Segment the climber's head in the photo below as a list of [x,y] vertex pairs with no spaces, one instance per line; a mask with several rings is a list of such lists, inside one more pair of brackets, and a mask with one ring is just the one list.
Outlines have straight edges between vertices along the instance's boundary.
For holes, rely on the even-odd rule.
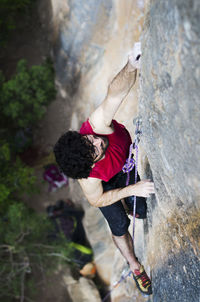
[[58,164],[62,172],[68,176],[75,179],[86,178],[88,177],[93,166],[95,162],[101,160],[104,156],[108,143],[107,138],[99,136],[91,135],[84,135],[84,136],[79,133],[75,131],[69,131],[62,135],[59,139],[56,144],[54,148],[54,153]]
[[94,163],[98,162],[99,161],[105,157],[105,153],[109,143],[108,140],[109,139],[105,136],[103,136],[90,134],[88,135],[84,135],[85,139],[89,141],[93,146],[95,149],[94,159]]
[[75,131],[69,131],[62,135],[59,139],[54,147],[54,153],[58,164],[62,172],[68,176],[75,179],[82,178],[87,178],[92,168],[94,161],[95,148],[91,142],[85,139],[82,135]]

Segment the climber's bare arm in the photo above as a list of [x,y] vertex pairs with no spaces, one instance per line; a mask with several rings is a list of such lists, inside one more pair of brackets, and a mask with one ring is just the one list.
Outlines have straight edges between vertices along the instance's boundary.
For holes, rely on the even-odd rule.
[[129,196],[135,195],[138,196],[149,197],[151,193],[152,194],[155,193],[154,190],[154,184],[148,180],[139,181],[139,182],[133,185],[130,185],[126,187],[112,190],[105,192],[103,192],[102,181],[96,178],[92,178],[88,177],[90,178],[78,180],[86,197],[91,205],[95,207],[102,207],[110,205],[116,202],[117,201]]
[[111,132],[111,123],[114,116],[119,107],[125,98],[136,81],[137,69],[139,67],[139,63],[138,56],[140,56],[140,49],[134,48],[134,54],[129,56],[128,62],[124,67],[115,77],[109,85],[108,88],[106,97],[100,106],[93,112],[89,118],[90,123],[93,129],[97,133],[107,133],[107,134]]
[[116,112],[120,105],[127,95],[131,88],[134,84],[136,79],[137,69],[133,69],[129,62],[125,66],[117,75],[109,85],[106,97],[100,106],[93,112],[89,118],[90,123],[93,129],[97,133],[109,133],[109,129],[111,125],[111,122]]

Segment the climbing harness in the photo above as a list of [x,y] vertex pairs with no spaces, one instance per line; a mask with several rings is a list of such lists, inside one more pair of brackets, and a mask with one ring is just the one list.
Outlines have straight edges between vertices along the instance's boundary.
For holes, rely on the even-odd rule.
[[[131,144],[129,150],[129,156],[127,160],[126,161],[125,165],[123,166],[122,171],[125,173],[127,173],[126,186],[129,184],[130,175],[130,171],[135,167],[133,166],[137,166],[138,149],[138,145],[140,141],[140,137],[142,133],[141,128],[142,122],[141,118],[137,118],[132,121],[136,124],[135,137],[134,143]],[[136,149],[136,160],[133,159],[132,156],[133,149]],[[136,173],[135,184],[137,180],[137,175]]]
[[[124,166],[123,165],[122,172],[127,173],[126,186],[129,184],[130,176],[130,170],[131,172],[135,166],[135,176],[134,183],[135,185],[137,181],[138,161],[138,145],[140,141],[140,137],[142,134],[141,128],[142,122],[141,118],[137,117],[137,118],[133,120],[133,122],[136,126],[135,133],[135,138],[134,142],[130,145],[129,151],[129,155]],[[132,271],[126,272],[127,271],[123,272],[122,273],[120,280],[114,284],[112,288],[103,299],[102,302],[105,302],[110,295],[113,290],[123,281],[129,276],[132,274]],[[136,204],[136,196],[134,196],[133,211],[133,235],[132,239],[134,243],[135,224]],[[133,158],[133,149],[135,149],[136,150],[135,155],[135,161]]]

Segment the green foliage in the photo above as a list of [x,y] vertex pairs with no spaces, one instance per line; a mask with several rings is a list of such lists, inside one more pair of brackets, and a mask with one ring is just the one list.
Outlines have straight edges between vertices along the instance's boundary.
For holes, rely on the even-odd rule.
[[[61,237],[56,242],[50,243],[47,240],[47,236],[52,228],[52,224],[42,215],[37,215],[34,211],[29,209],[22,203],[18,202],[10,205],[7,212],[0,221],[0,235],[1,239],[0,250],[0,279],[5,281],[0,283],[0,297],[8,298],[11,297],[19,298],[24,296],[24,288],[27,289],[27,285],[33,287],[34,281],[31,277],[31,272],[36,268],[42,272],[51,268],[52,270],[52,263],[58,266],[58,262],[69,261],[72,252],[66,242],[65,238]],[[53,258],[54,261],[50,260]]]
[[34,191],[34,186],[35,178],[33,174],[33,169],[26,166],[17,158],[15,158],[6,140],[1,140],[0,143],[0,300],[10,302],[14,299],[21,300],[25,293],[25,289],[34,288],[37,280],[34,280],[32,272],[36,270],[40,272],[51,270],[59,263],[66,261],[70,263],[72,256],[72,249],[66,240],[63,234],[55,241],[49,241],[49,235],[54,231],[54,226],[50,222],[46,215],[39,215],[20,201],[21,194]]
[[17,18],[21,13],[25,13],[28,7],[30,7],[31,3],[35,2],[35,0],[1,0],[0,3],[0,44],[5,46],[10,32],[15,29],[16,25]]
[[[0,70],[0,109],[1,113],[0,126],[0,301],[9,302],[18,300],[23,301],[23,297],[29,288],[35,288],[36,281],[33,272],[36,270],[42,273],[51,270],[61,262],[70,262],[72,257],[72,249],[66,240],[63,234],[54,241],[50,243],[48,235],[53,231],[53,226],[45,215],[39,215],[29,208],[21,201],[24,194],[31,194],[36,191],[34,170],[26,165],[18,158],[16,154],[20,149],[24,139],[23,135],[29,137],[25,144],[30,144],[30,136],[26,129],[32,129],[43,116],[46,110],[46,107],[55,96],[56,93],[54,83],[54,72],[52,63],[48,60],[41,65],[29,67],[25,60],[22,60],[17,63],[16,74],[7,81]],[[0,42],[6,38],[7,33],[15,27],[15,20],[19,12],[25,10],[33,0],[0,0]]]
[[0,213],[3,213],[11,202],[11,200],[15,199],[16,194],[20,195],[25,192],[30,193],[35,191],[34,182],[35,184],[35,177],[33,174],[33,169],[24,165],[19,158],[11,159],[11,153],[8,142],[2,140],[0,143]]
[[29,193],[34,191],[35,178],[33,173],[33,169],[24,165],[19,158],[16,157],[5,138],[0,140],[0,301],[11,302],[15,300],[23,302],[26,291],[33,293],[33,289],[37,287],[37,281],[34,277],[34,271],[45,274],[49,271],[50,272],[60,263],[66,262],[71,263],[74,248],[70,246],[63,235],[57,236],[57,240],[49,241],[49,235],[55,232],[54,226],[45,215],[39,215],[33,210],[27,207],[25,203],[21,202],[20,196],[25,193]]
[[2,82],[0,93],[0,110],[4,116],[4,120],[7,120],[13,128],[23,128],[30,127],[36,124],[43,116],[46,111],[46,107],[52,99],[54,99],[56,93],[54,83],[54,72],[52,64],[49,60],[42,64],[37,66],[28,67],[26,60],[21,60],[18,62],[16,75],[6,82],[3,82],[3,76],[0,76],[0,82]]

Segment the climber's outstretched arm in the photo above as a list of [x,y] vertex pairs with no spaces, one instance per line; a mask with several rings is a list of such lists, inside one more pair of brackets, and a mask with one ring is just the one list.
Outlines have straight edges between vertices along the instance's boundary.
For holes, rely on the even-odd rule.
[[139,58],[141,54],[140,44],[138,48],[138,43],[136,43],[131,54],[129,56],[127,64],[124,67],[115,77],[109,85],[106,97],[101,105],[93,112],[89,118],[90,123],[93,129],[97,133],[109,133],[109,129],[111,126],[111,122],[114,116],[120,105],[127,95],[134,84],[136,80],[137,70],[139,67]]
[[86,179],[80,179],[78,180],[86,197],[91,205],[95,207],[102,207],[110,205],[124,198],[134,195],[136,196],[149,197],[150,195],[155,193],[153,181],[152,183],[150,180],[146,180],[140,181],[135,184],[126,186],[124,188],[120,188],[107,191],[108,192],[103,192],[102,181],[99,179],[90,177]]

